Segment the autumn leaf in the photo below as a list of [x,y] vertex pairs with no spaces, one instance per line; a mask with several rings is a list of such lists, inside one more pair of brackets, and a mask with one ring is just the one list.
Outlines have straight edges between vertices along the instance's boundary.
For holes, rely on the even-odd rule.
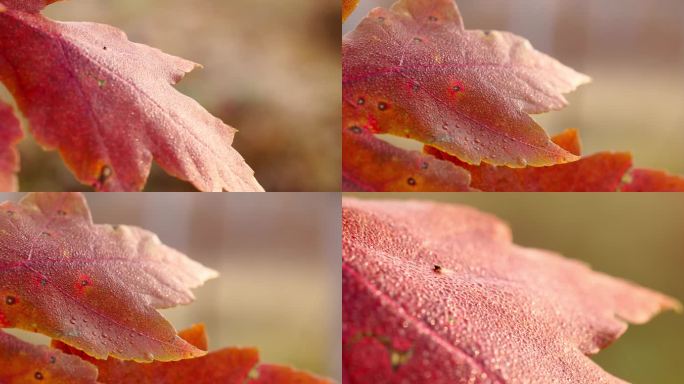
[[454,0],[400,0],[390,10],[375,8],[356,29],[343,38],[343,127],[360,126],[381,133],[388,133],[410,138],[439,149],[468,163],[477,165],[481,162],[514,167],[550,165],[574,161],[578,158],[554,144],[543,130],[528,114],[563,108],[567,103],[563,95],[590,79],[532,48],[527,40],[507,32],[466,30]]
[[66,354],[46,346],[36,346],[25,342],[0,330],[0,360],[2,364],[0,371],[0,383],[7,384],[19,384],[44,382],[54,384],[96,384],[97,372],[95,367],[77,357]]
[[83,195],[71,193],[37,193],[27,195],[19,204],[8,202],[0,204],[0,318],[4,328],[14,327],[41,333],[78,348],[99,359],[109,356],[140,361],[167,361],[200,356],[206,353],[179,339],[174,329],[155,309],[190,303],[195,298],[190,290],[215,276],[215,272],[191,260],[181,253],[162,244],[154,234],[136,227],[94,224]]
[[547,251],[525,248],[513,244],[510,229],[496,218],[465,207],[424,202],[393,201],[380,202],[345,199],[343,203],[343,367],[347,383],[431,382],[436,383],[547,383],[550,377],[556,382],[579,383],[624,383],[603,370],[585,355],[596,353],[619,337],[627,329],[627,322],[644,323],[661,310],[680,306],[675,300],[623,280],[592,271],[588,266]]
[[0,99],[0,191],[17,191],[18,185],[16,174],[19,170],[19,155],[16,146],[23,136],[19,122],[13,112],[12,107],[4,103]]
[[5,9],[0,14],[0,79],[9,89],[29,123],[31,131],[39,143],[49,149],[57,149],[79,181],[105,191],[135,191],[144,188],[153,159],[171,175],[190,182],[203,191],[262,191],[250,168],[231,146],[236,131],[209,113],[195,101],[177,92],[172,86],[199,65],[147,46],[130,42],[122,31],[110,26],[91,23],[64,23],[53,21],[38,13],[50,1],[0,0]]
[[[289,368],[265,365],[260,366],[254,370],[259,360],[258,351],[253,348],[227,348],[212,352],[202,357],[175,362],[143,364],[129,361],[123,361],[112,358],[105,360],[96,360],[91,358],[79,351],[60,342],[53,342],[53,346],[70,354],[80,356],[95,365],[99,371],[98,380],[104,383],[124,384],[128,383],[143,384],[178,384],[182,383],[207,384],[219,383],[230,384],[267,384],[271,383],[286,384],[325,384],[331,381],[316,378],[306,373],[293,370]],[[207,339],[204,326],[200,324],[180,332],[179,336],[199,349],[207,349]],[[257,378],[248,379],[252,376],[257,376]]]
[[684,192],[684,177],[670,174],[663,171],[644,169],[635,169],[630,172],[629,177],[630,180],[621,186],[621,191],[628,192]]
[[403,150],[377,138],[365,129],[356,126],[343,131],[343,190],[372,192],[387,191],[469,191],[470,177],[466,171],[448,162],[414,151]]
[[342,0],[342,21],[344,22],[347,18],[354,10],[358,4],[360,0]]
[[[591,191],[596,192],[616,192],[619,188],[625,175],[632,166],[632,156],[628,153],[603,152],[584,157],[572,163],[543,167],[510,168],[503,166],[495,166],[484,164],[477,166],[470,165],[433,147],[425,147],[425,152],[440,159],[449,161],[470,172],[472,180],[471,186],[476,189],[495,192],[512,191],[543,192],[554,192],[558,191],[573,192]],[[553,139],[561,147],[574,154],[579,155],[579,139],[575,130],[568,130]]]

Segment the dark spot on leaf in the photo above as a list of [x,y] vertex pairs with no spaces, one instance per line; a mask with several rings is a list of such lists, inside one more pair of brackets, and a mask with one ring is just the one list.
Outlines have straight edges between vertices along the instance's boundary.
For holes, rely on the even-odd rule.
[[415,186],[416,184],[416,180],[414,178],[410,177],[407,179],[407,183],[411,186]]
[[99,184],[102,185],[111,177],[112,173],[112,169],[107,165],[106,165],[102,167],[98,180]]
[[427,162],[423,162],[421,166],[422,169],[424,170],[428,169],[429,165]]
[[378,105],[378,109],[381,111],[383,111],[387,109],[388,107],[388,105],[384,102],[380,102]]
[[42,278],[40,282],[42,286],[46,286],[47,284],[47,279],[43,278]]
[[49,232],[43,231],[41,234],[41,235],[49,237],[51,237],[51,234]]
[[17,301],[15,297],[13,296],[6,296],[5,301],[6,304],[8,305],[12,305],[16,304]]
[[381,16],[377,18],[378,21],[383,22],[385,19],[385,17]]
[[9,217],[10,215],[10,217],[14,215],[15,212],[11,210],[9,210],[6,212]]
[[44,376],[43,375],[40,371],[36,371],[38,372],[35,372],[34,377],[36,380],[43,380]]
[[412,351],[410,350],[405,352],[394,350],[390,350],[390,357],[393,371],[395,371],[401,366],[406,364],[410,360],[412,356]]
[[107,50],[107,47],[105,46],[104,45],[103,50]]
[[483,31],[484,35],[489,36],[491,35],[491,31],[489,30],[485,30]]
[[361,128],[358,126],[353,126],[349,128],[350,131],[356,134],[358,134],[362,133],[362,128]]
[[61,210],[57,210],[57,214],[60,216],[65,216],[66,214],[66,212],[65,211],[60,209]]
[[441,273],[442,271],[442,267],[438,265],[434,265],[433,270],[433,271],[437,273]]
[[55,364],[56,362],[56,358],[55,356],[51,356],[50,358],[50,362],[51,364]]
[[428,17],[428,20],[432,22],[435,22],[439,19],[435,16],[432,16],[432,15]]

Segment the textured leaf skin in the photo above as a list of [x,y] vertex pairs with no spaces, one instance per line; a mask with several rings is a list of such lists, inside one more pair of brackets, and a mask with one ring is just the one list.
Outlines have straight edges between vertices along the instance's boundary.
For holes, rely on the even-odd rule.
[[162,244],[154,234],[136,227],[93,224],[83,195],[71,193],[37,193],[28,195],[18,204],[7,202],[0,204],[0,310],[1,326],[19,328],[44,334],[85,351],[92,356],[102,359],[110,355],[123,359],[168,361],[200,356],[205,353],[177,337],[175,330],[155,309],[190,303],[194,298],[190,289],[215,276],[215,272],[191,260],[184,255]]
[[192,99],[177,92],[172,86],[199,65],[147,46],[130,42],[122,31],[110,26],[91,23],[61,23],[50,20],[37,13],[43,1],[14,1],[0,0],[7,8],[0,17],[0,80],[7,85],[30,124],[30,128],[39,143],[49,149],[57,149],[79,181],[104,191],[140,191],[145,184],[153,159],[171,175],[191,182],[201,191],[259,191],[263,190],[242,158],[231,146],[236,131],[213,116]]
[[[117,360],[111,358],[105,361],[92,359],[81,352],[60,342],[52,342],[55,347],[68,353],[83,357],[98,367],[100,374],[98,378],[102,383],[123,384],[182,384],[186,383],[205,384],[221,383],[226,384],[290,384],[318,384],[331,383],[326,380],[318,379],[306,373],[295,371],[289,368],[283,367],[264,365],[257,368],[258,378],[246,381],[252,370],[258,362],[258,350],[251,348],[228,348],[213,352],[198,358],[166,363],[155,362],[150,364],[143,364],[134,362]],[[202,349],[207,349],[207,338],[203,325],[196,325],[191,328],[180,332],[179,336],[196,347]]]
[[19,384],[44,382],[54,384],[96,384],[97,371],[94,366],[78,358],[44,346],[36,346],[25,342],[0,330],[0,383],[7,384]]
[[628,192],[684,192],[684,177],[673,175],[663,171],[644,169],[635,169],[630,172],[631,181],[625,184],[621,187],[621,191]]
[[605,372],[586,356],[606,347],[626,330],[626,322],[644,323],[661,310],[679,306],[675,300],[625,281],[592,271],[585,265],[550,252],[513,245],[509,228],[496,218],[465,207],[424,202],[379,202],[344,199],[343,204],[343,370],[345,383],[548,383],[551,377],[558,383],[620,383],[624,382]]
[[[202,357],[166,363],[156,362],[145,364],[128,361],[123,361],[112,358],[105,360],[94,360],[76,349],[69,347],[60,342],[53,342],[53,346],[70,354],[80,356],[96,366],[99,371],[98,380],[103,383],[122,384],[167,384],[194,383],[198,384],[211,383],[242,384],[252,368],[258,361],[258,353],[256,349],[250,348],[229,348],[210,353]],[[179,333],[179,336],[199,349],[207,350],[207,340],[204,325],[197,325]]]
[[359,2],[359,0],[342,0],[342,21],[344,22],[347,18],[348,16],[352,14]]
[[[575,162],[545,167],[512,168],[482,164],[478,166],[469,165],[443,152],[431,147],[425,147],[425,152],[434,156],[439,159],[446,160],[469,171],[472,179],[471,186],[482,191],[499,192],[525,191],[530,192],[616,192],[620,187],[623,177],[632,168],[632,156],[628,153],[621,153],[603,152],[582,158]],[[579,155],[579,140],[576,133],[568,132],[560,135],[553,141],[573,154]],[[576,141],[571,141],[573,136]]]
[[453,0],[400,0],[389,10],[379,8],[372,10],[356,29],[343,38],[343,113],[344,127],[357,126],[366,127],[374,131],[409,137],[441,150],[471,164],[487,163],[514,167],[550,165],[574,161],[578,158],[554,144],[541,127],[528,114],[563,108],[568,103],[562,95],[589,81],[585,75],[580,74],[532,48],[528,41],[508,32],[465,30],[458,10]]
[[19,154],[16,148],[16,144],[22,139],[23,135],[20,127],[20,123],[14,115],[12,107],[0,101],[0,191],[15,191],[19,188],[16,174],[19,170]]
[[414,151],[403,150],[377,138],[367,130],[356,126],[343,130],[343,191],[350,191],[453,191],[469,191],[470,177],[467,172],[447,161],[440,160]]
[[274,365],[260,365],[257,369],[257,378],[249,380],[246,384],[334,384],[331,380],[324,379],[317,377],[305,372],[295,370],[289,367]]

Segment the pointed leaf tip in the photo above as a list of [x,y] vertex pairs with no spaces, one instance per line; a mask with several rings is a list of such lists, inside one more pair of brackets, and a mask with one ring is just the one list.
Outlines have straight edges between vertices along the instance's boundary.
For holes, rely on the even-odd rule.
[[39,332],[78,348],[97,358],[112,356],[140,361],[172,361],[207,354],[178,337],[173,327],[155,310],[190,303],[194,298],[191,289],[216,276],[216,272],[203,266],[177,251],[162,244],[156,235],[136,227],[93,224],[83,195],[76,193],[35,193],[29,195],[19,204],[8,202],[0,204],[0,243],[6,251],[0,252],[0,266],[13,269],[13,273],[0,275],[0,297],[11,297],[12,305],[2,309],[2,325]]

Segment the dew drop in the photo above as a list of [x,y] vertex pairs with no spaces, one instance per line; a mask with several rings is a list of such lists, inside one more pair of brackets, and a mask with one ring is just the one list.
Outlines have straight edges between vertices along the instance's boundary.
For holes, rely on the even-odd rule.
[[36,380],[43,380],[44,376],[43,375],[40,371],[36,371],[38,372],[35,372],[34,377]]
[[381,16],[376,19],[381,22],[385,20],[385,17]]
[[5,303],[8,305],[12,305],[16,304],[17,300],[16,299],[14,296],[7,296],[5,299]]
[[413,40],[415,42],[423,42],[423,40],[419,37],[414,37]]
[[414,186],[416,185],[416,181],[413,177],[409,177],[407,180],[407,182],[410,186]]
[[76,322],[77,322],[75,317],[71,317],[70,322],[72,324],[76,324]]
[[349,128],[350,131],[356,134],[358,134],[362,133],[362,129],[360,127],[356,126],[353,126]]
[[50,362],[51,364],[55,364],[56,362],[56,357],[54,356],[50,356]]
[[381,112],[382,111],[386,110],[388,106],[387,105],[385,102],[379,102],[378,104],[378,108]]
[[424,170],[428,169],[429,165],[427,162],[423,162],[421,166],[422,169]]

